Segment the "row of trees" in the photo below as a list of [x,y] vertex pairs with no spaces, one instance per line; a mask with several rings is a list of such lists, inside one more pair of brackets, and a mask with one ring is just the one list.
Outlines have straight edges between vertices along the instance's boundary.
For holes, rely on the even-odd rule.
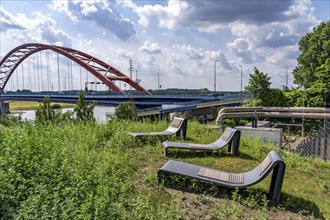
[[95,121],[93,111],[96,105],[96,103],[94,102],[88,106],[85,102],[85,93],[84,91],[80,91],[78,101],[75,107],[73,112],[69,111],[64,113],[63,114],[61,110],[55,109],[51,106],[50,101],[50,97],[45,97],[43,102],[36,111],[36,115],[35,122],[41,124],[54,123],[59,124],[67,122],[80,122]]
[[299,41],[299,49],[301,52],[300,56],[297,58],[298,64],[293,71],[294,83],[298,86],[295,89],[283,91],[279,89],[274,89],[270,88],[271,82],[271,78],[266,74],[260,71],[255,66],[254,73],[250,74],[249,84],[245,88],[245,90],[250,91],[253,95],[254,99],[251,105],[258,106],[278,106],[282,107],[289,106],[300,106],[319,107],[330,106],[330,20],[320,24],[313,29],[313,32],[309,33]]
[[[95,122],[93,111],[96,105],[95,101],[88,106],[85,102],[85,92],[80,90],[79,94],[78,101],[73,111],[63,112],[59,109],[54,109],[50,102],[50,97],[45,97],[43,102],[36,111],[36,115],[35,122],[41,124],[46,124],[51,123],[60,124],[68,122],[70,123],[81,122],[86,122],[91,121]],[[115,113],[116,118],[121,119],[125,119],[136,120],[136,113],[137,109],[133,103],[129,101],[130,102],[123,102],[116,108]]]

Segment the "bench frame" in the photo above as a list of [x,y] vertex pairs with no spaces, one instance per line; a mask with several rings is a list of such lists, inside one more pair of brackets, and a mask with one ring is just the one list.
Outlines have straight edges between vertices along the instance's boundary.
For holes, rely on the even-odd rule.
[[223,148],[228,145],[228,152],[230,152],[234,155],[237,156],[239,152],[240,139],[241,133],[239,130],[227,127],[223,133],[218,140],[210,144],[197,144],[193,143],[175,142],[168,142],[166,141],[162,143],[163,146],[164,156],[168,156],[168,152],[170,148],[184,149],[191,150],[213,151],[222,149]]
[[174,117],[172,121],[170,126],[164,131],[160,132],[130,132],[129,134],[134,137],[153,136],[169,136],[175,134],[176,134],[176,137],[183,137],[184,140],[186,138],[187,128],[187,119],[183,118]]
[[271,198],[270,203],[275,205],[279,203],[280,199],[281,191],[285,173],[286,167],[284,162],[279,153],[275,151],[271,151],[259,166],[250,171],[243,173],[238,174],[202,167],[197,165],[180,162],[178,161],[170,160],[160,169],[159,169],[157,174],[159,183],[160,182],[166,181],[166,177],[169,175],[178,175],[187,177],[199,180],[204,182],[213,183],[224,187],[231,188],[246,188],[249,186],[254,185],[258,183],[267,177],[272,170],[272,176],[270,184],[269,191]]

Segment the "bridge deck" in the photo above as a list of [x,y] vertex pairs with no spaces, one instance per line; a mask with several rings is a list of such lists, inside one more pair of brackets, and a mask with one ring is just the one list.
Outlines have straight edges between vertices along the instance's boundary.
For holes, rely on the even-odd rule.
[[[118,106],[120,103],[130,101],[134,102],[138,109],[138,116],[156,115],[189,110],[221,106],[239,106],[248,98],[237,95],[227,96],[184,96],[162,95],[126,95],[92,94],[86,94],[85,101],[89,103],[96,101],[97,105],[106,106]],[[67,94],[60,92],[52,92],[46,93],[30,92],[28,93],[0,93],[0,99],[3,101],[33,101],[42,102],[45,97],[49,95],[51,102],[74,103],[77,103],[78,99],[78,94]]]

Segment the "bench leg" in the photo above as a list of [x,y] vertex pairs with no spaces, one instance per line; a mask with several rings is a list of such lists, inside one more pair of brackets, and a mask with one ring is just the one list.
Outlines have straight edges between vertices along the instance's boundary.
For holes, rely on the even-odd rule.
[[166,147],[163,148],[164,154],[164,156],[167,157],[168,153],[168,148]]
[[284,178],[285,170],[286,169],[285,164],[281,163],[279,163],[274,167],[271,181],[270,186],[269,192],[271,193],[271,203],[275,205],[279,203],[280,200],[281,190]]

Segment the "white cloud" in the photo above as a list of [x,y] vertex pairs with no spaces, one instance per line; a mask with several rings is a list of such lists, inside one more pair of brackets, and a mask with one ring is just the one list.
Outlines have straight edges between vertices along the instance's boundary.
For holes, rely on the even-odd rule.
[[124,50],[118,49],[117,51],[116,49],[116,54],[119,58],[120,57],[128,59],[133,57],[134,55],[135,54],[131,51]]
[[239,57],[241,63],[252,63],[253,61],[252,51],[251,51],[249,43],[247,39],[245,38],[238,38],[233,41],[234,42],[229,42],[227,45],[227,47],[231,50],[229,51],[235,54],[235,55]]
[[185,1],[177,1],[169,0],[168,2],[168,6],[164,6],[156,4],[157,5],[146,5],[142,7],[136,7],[135,10],[140,17],[139,22],[140,24],[144,26],[148,26],[151,21],[157,21],[160,23],[158,23],[160,27],[165,27],[169,29],[175,29],[178,24],[177,23],[178,19],[179,19],[184,16],[186,16],[182,12],[186,10],[189,4]]
[[17,23],[17,22],[14,16],[8,12],[4,10],[4,9],[1,5],[0,8],[0,12],[1,18],[0,23],[1,29],[0,31],[4,31],[12,29],[25,29],[24,27]]
[[136,31],[134,27],[134,23],[115,10],[111,4],[111,2],[100,0],[89,1],[77,0],[72,1],[68,0],[64,0],[60,1],[53,0],[52,9],[66,14],[70,17],[72,21],[76,23],[80,20],[84,20],[92,22],[96,24],[107,31],[113,33],[115,36],[124,41],[135,39]]
[[[172,71],[172,74],[184,76],[188,76],[189,74],[188,67],[187,69],[186,63],[183,57],[178,54],[176,54],[172,53],[171,55],[170,53],[166,63],[166,67],[168,68],[168,71],[164,73],[166,74],[170,74],[170,76]],[[195,63],[191,63],[191,66],[195,65],[193,64]]]
[[277,50],[271,53],[268,54],[270,55],[266,57],[266,62],[268,62],[275,65],[278,64],[285,64],[288,66],[293,66],[293,64],[296,65],[296,58],[298,57],[299,53],[297,50],[298,49],[294,46],[288,46],[286,47],[285,47],[281,50]]
[[[198,65],[202,65],[200,66],[206,65],[215,60],[219,60],[220,65],[223,69],[230,70],[233,68],[222,51],[209,51],[205,50],[202,48],[197,49],[192,47],[191,45],[181,45],[177,44],[172,47],[178,49],[179,54],[182,54],[181,57],[186,60],[192,61]],[[191,66],[191,63],[187,64]]]
[[136,59],[138,59],[139,66],[141,66],[141,70],[142,68],[144,72],[149,74],[153,74],[159,71],[160,67],[159,64],[154,56],[150,55],[143,55]]
[[232,33],[236,38],[235,40],[227,44],[227,46],[232,54],[239,57],[243,63],[248,64],[261,65],[260,62],[266,62],[277,63],[277,65],[289,65],[296,63],[296,59],[299,52],[298,47],[297,47],[299,39],[312,30],[312,28],[319,23],[313,14],[313,9],[309,1],[294,1],[293,3],[284,13],[286,20],[281,20],[275,21],[265,24],[258,24],[260,25],[238,22],[230,23],[230,29]]
[[232,66],[228,61],[224,54],[225,53],[219,52],[218,58],[217,58],[219,61],[222,67],[226,70],[232,70],[233,68]]
[[10,26],[6,25],[4,30],[1,27],[1,31],[8,31],[8,35],[12,36],[12,38],[17,40],[23,43],[34,42],[54,44],[58,45],[67,46],[71,46],[71,38],[65,32],[61,30],[56,27],[56,22],[47,15],[40,12],[33,12],[34,17],[33,19],[26,17],[26,15],[21,13],[14,15],[8,12],[1,7],[0,12],[5,18],[6,23],[10,24]]
[[205,58],[205,54],[202,48],[198,49],[194,48],[190,45],[174,45],[174,48],[176,48],[180,50],[185,54],[188,59],[197,60],[201,60]]
[[71,37],[64,32],[64,31],[56,29],[56,22],[48,16],[41,14],[43,13],[37,12],[36,15],[36,30],[39,34],[41,38],[41,41],[51,43],[49,44],[54,44],[67,47],[71,47]]
[[[264,47],[273,48],[277,48],[292,45],[296,45],[299,39],[313,29],[311,28],[319,23],[313,14],[313,10],[314,10],[311,6],[309,1],[296,1],[287,10],[283,12],[287,16],[284,16],[288,19],[284,20],[278,19],[266,24],[253,24],[247,22],[239,21],[234,22],[229,25],[231,31],[234,36],[238,37],[238,39],[244,38],[248,41],[251,50],[257,48]],[[304,11],[302,14],[300,10]]]
[[82,9],[81,13],[85,16],[87,16],[91,14],[95,13],[99,10],[93,5],[88,5],[87,3],[89,2],[83,2],[82,5]]
[[146,27],[151,22],[158,22],[159,27],[164,27],[172,30],[179,28],[195,28],[198,30],[208,32],[214,32],[221,28],[223,28],[227,25],[234,22],[242,22],[252,24],[263,24],[275,21],[290,19],[291,15],[287,11],[294,1],[293,0],[283,1],[239,1],[239,3],[228,1],[222,1],[221,3],[217,1],[187,1],[183,0],[179,1],[175,0],[169,0],[167,6],[157,5],[145,5],[141,7],[129,5],[135,8],[136,13],[140,16],[139,22]]
[[158,54],[162,53],[162,51],[158,44],[159,43],[152,43],[148,41],[145,41],[143,46],[139,48],[140,51],[150,54]]
[[[235,39],[227,44],[231,54],[237,56],[242,63],[249,63],[263,61],[269,56],[282,48],[288,48],[291,46],[296,46],[299,39],[312,29],[318,22],[313,13],[314,9],[311,5],[310,1],[291,0],[287,1],[241,1],[237,4],[230,1],[223,1],[220,3],[217,1],[181,1],[169,0],[167,4],[163,5],[150,5],[138,6],[130,2],[130,7],[132,7],[139,16],[141,25],[148,26],[156,25],[170,30],[185,29],[196,29],[202,32],[212,32],[216,33],[220,29],[229,28]],[[186,47],[186,56],[192,59],[203,59],[204,54],[197,50],[190,50]],[[271,48],[274,50],[269,50],[264,48]],[[264,51],[268,51],[267,55]]]

